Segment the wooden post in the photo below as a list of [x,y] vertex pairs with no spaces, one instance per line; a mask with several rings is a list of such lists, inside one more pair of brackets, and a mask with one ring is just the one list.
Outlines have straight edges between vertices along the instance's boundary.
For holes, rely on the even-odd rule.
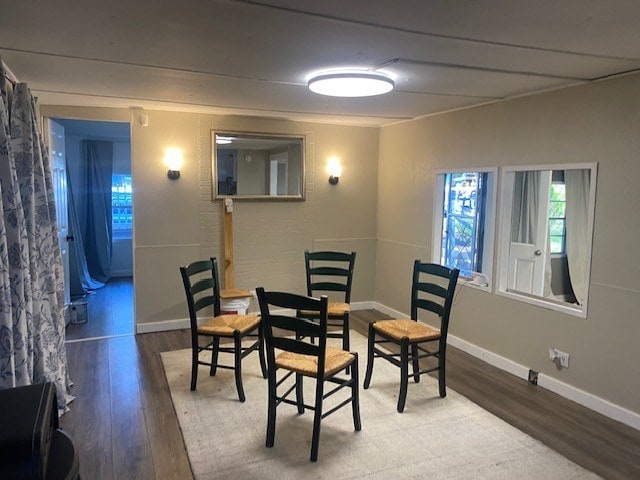
[[224,199],[223,203],[224,225],[224,255],[225,261],[224,265],[225,289],[233,289],[234,287],[233,247],[233,199]]

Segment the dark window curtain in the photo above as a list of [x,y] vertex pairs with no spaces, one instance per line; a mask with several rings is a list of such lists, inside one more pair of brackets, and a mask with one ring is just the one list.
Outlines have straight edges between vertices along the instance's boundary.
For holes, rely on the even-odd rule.
[[81,173],[78,186],[69,184],[70,200],[70,224],[76,237],[70,248],[70,259],[72,295],[81,295],[90,290],[102,287],[110,279],[112,251],[112,215],[111,194],[113,163],[113,143],[106,141],[83,140],[81,147]]
[[84,247],[83,235],[80,226],[76,205],[72,182],[69,174],[70,170],[67,165],[67,186],[69,221],[70,232],[73,232],[74,237],[74,241],[69,243],[69,274],[70,294],[73,297],[84,296],[88,291],[98,289],[104,286],[104,283],[96,280],[89,274]]

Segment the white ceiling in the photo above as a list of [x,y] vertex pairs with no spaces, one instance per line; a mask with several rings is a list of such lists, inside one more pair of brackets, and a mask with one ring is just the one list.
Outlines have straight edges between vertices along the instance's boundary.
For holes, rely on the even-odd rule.
[[[237,0],[182,0],[71,0],[64,2],[14,2],[0,11],[0,56],[19,80],[27,82],[42,104],[136,107],[263,116],[362,125],[381,125],[594,80],[640,69],[640,0],[328,0],[316,1],[280,0],[251,1]],[[396,90],[384,96],[352,99],[323,97],[305,88],[309,73],[335,67],[380,68],[396,77]]]

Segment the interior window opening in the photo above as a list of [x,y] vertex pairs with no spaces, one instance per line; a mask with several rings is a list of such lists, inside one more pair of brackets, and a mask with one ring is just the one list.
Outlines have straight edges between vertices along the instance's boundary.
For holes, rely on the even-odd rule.
[[492,262],[495,200],[495,171],[472,171],[438,172],[436,188],[436,204],[434,230],[434,261],[450,268],[458,268],[462,278],[472,279],[472,284],[484,287],[490,287]]

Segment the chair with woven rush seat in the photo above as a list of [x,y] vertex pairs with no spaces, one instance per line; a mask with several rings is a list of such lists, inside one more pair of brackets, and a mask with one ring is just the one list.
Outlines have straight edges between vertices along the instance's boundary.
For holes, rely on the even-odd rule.
[[[276,409],[282,403],[298,406],[298,413],[302,414],[306,409],[314,411],[314,418],[310,461],[316,462],[318,455],[320,427],[321,420],[346,405],[351,404],[355,431],[359,431],[361,427],[359,408],[358,361],[357,354],[326,346],[328,298],[324,296],[319,299],[282,292],[265,292],[263,288],[257,288],[257,294],[262,316],[267,355],[268,375],[268,416],[266,446],[273,447],[275,439]],[[346,387],[351,389],[351,396],[323,414],[323,400]],[[306,310],[318,312],[319,319],[315,320],[282,314],[271,313],[271,306],[297,311]],[[316,384],[314,405],[304,404],[303,392],[303,377],[315,378]],[[277,389],[293,375],[294,380],[287,390],[279,396]],[[341,371],[350,366],[350,377],[346,378],[335,376]],[[330,391],[324,393],[325,381],[338,385]],[[307,337],[319,339],[316,344],[301,339]],[[279,369],[287,372],[280,379],[276,378]],[[287,397],[295,390],[295,401]],[[282,351],[276,356],[276,349]]]
[[[197,261],[180,268],[188,304],[191,331],[192,353],[191,390],[195,391],[199,364],[210,366],[210,376],[216,375],[217,368],[231,369],[235,371],[235,377],[239,400],[244,403],[245,396],[242,384],[241,365],[242,359],[257,349],[263,375],[266,379],[266,369],[261,321],[259,315],[221,315],[220,290],[217,261],[214,257],[207,260]],[[234,354],[234,366],[218,365],[218,356],[220,352]],[[233,339],[233,347],[220,346],[220,338]],[[211,351],[211,363],[200,359],[200,354],[204,351]],[[242,341],[246,336],[256,340],[250,345],[242,347]],[[206,345],[200,346],[200,336],[208,339]]]
[[[330,251],[309,252],[305,250],[305,258],[307,289],[307,295],[311,297],[318,292],[344,292],[344,302],[328,302],[328,327],[339,327],[339,331],[328,331],[327,338],[342,338],[342,350],[348,351],[350,347],[349,336],[349,320],[351,291],[356,252],[347,253]],[[299,316],[316,320],[319,316],[317,311],[298,311]]]
[[[369,324],[367,366],[364,384],[365,390],[369,387],[371,380],[374,358],[379,357],[384,358],[401,369],[400,390],[397,407],[398,412],[403,412],[407,394],[409,362],[412,362],[414,382],[419,383],[420,375],[438,370],[439,391],[440,397],[446,397],[445,361],[447,336],[450,312],[459,273],[459,269],[452,269],[432,263],[422,263],[416,259],[414,266],[411,300],[411,319],[398,319],[377,321]],[[440,318],[440,329],[418,322],[418,308],[434,313]],[[437,359],[437,366],[420,370],[419,359],[433,357]],[[378,344],[394,344],[400,347],[400,354],[390,353],[377,347]],[[437,343],[438,348],[434,350],[427,349],[424,344]],[[422,278],[423,274],[428,276],[427,282]]]

